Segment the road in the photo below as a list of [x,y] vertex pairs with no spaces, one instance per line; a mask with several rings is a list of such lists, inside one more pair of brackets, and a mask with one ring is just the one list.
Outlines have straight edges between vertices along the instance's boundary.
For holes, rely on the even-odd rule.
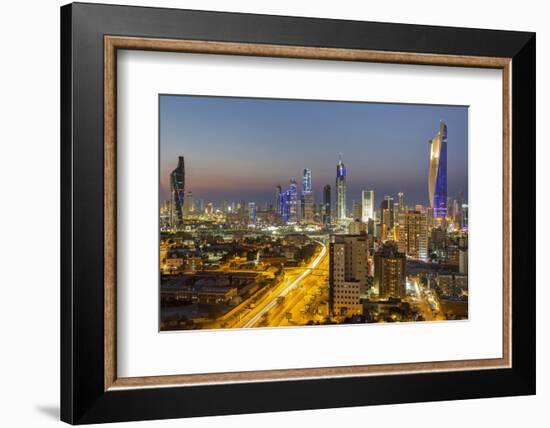
[[328,259],[327,254],[327,249],[325,244],[318,242],[321,246],[320,252],[308,266],[303,268],[295,269],[293,273],[289,273],[282,284],[262,298],[250,312],[242,317],[233,327],[238,328],[251,328],[257,326],[267,316],[270,311],[276,307],[281,300],[290,297],[291,293],[318,267],[323,260]]
[[416,301],[415,303],[419,310],[421,311],[422,315],[426,321],[432,321],[444,319],[444,318],[440,313],[440,307],[439,303],[436,298],[434,293],[430,290],[422,287],[418,284],[417,280],[413,281],[416,297]]

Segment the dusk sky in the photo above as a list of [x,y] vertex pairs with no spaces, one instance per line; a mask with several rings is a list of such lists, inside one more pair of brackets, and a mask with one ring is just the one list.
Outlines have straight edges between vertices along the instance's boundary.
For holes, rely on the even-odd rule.
[[316,202],[321,202],[323,185],[331,185],[334,199],[336,168],[340,152],[347,171],[348,205],[350,209],[353,200],[360,200],[360,190],[375,190],[377,208],[384,196],[404,192],[406,205],[428,204],[427,191],[429,141],[437,134],[440,119],[448,125],[448,195],[457,199],[461,191],[467,201],[468,192],[468,108],[463,106],[446,106],[352,102],[160,95],[160,169],[161,199],[169,199],[169,174],[177,165],[178,156],[185,156],[186,180],[186,191],[193,191],[193,199],[218,204],[222,201],[254,201],[258,204],[274,202],[275,185],[280,184],[285,190],[291,178],[295,178],[300,187],[303,168],[312,169],[312,185]]

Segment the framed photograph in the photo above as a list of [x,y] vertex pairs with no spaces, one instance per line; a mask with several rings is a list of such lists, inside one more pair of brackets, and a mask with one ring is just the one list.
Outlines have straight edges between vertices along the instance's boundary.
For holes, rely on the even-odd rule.
[[535,235],[529,231],[535,220],[535,37],[533,33],[75,3],[61,8],[61,153],[62,159],[61,420],[77,424],[535,394]]

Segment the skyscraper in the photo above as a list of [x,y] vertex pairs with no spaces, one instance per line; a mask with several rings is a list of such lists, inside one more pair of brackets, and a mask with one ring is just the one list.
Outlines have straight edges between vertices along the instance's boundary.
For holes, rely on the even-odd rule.
[[331,186],[327,184],[327,185],[324,186],[323,193],[323,198],[322,219],[324,224],[330,224],[331,222]]
[[336,219],[341,222],[346,219],[347,215],[346,214],[346,170],[341,158],[341,156],[337,165],[336,184]]
[[447,128],[445,123],[441,120],[438,134],[431,140],[428,186],[429,204],[433,209],[433,218],[444,219],[447,214]]
[[280,203],[281,211],[281,220],[285,223],[296,223],[298,219],[298,203],[297,184],[294,178],[290,179],[290,184],[288,188],[285,192],[281,193]]
[[248,207],[248,211],[250,224],[256,224],[256,214],[257,216],[256,203],[254,202],[249,202]]
[[374,219],[374,190],[362,190],[362,221],[367,223],[369,219]]
[[392,229],[394,225],[394,199],[390,196],[384,196],[384,200],[381,203],[381,222],[386,225],[388,231]]
[[362,314],[363,310],[361,300],[361,295],[366,292],[368,268],[368,244],[366,235],[334,235],[333,240],[329,248],[330,253],[329,282],[329,304],[331,313],[338,315],[345,315]]
[[373,285],[375,291],[378,291],[379,297],[383,299],[392,298],[404,298],[406,293],[406,258],[404,253],[398,252],[394,244],[385,244],[379,251],[374,254],[374,278]]
[[185,174],[184,157],[179,155],[177,168],[170,174],[171,197],[170,214],[170,226],[175,229],[183,223],[183,209],[185,194]]
[[313,220],[314,215],[313,204],[313,195],[311,177],[311,169],[307,168],[303,170],[302,182],[301,201],[301,219],[305,222],[310,224]]
[[404,200],[404,194],[403,192],[399,192],[397,195],[398,201],[398,214],[400,214],[404,212],[405,211]]
[[414,259],[426,261],[428,256],[427,215],[417,211],[409,211],[399,214],[399,238],[398,245],[399,251]]

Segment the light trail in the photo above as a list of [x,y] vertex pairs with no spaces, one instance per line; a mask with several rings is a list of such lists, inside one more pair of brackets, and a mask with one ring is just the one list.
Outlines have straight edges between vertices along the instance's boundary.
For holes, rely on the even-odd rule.
[[280,297],[284,297],[291,291],[305,278],[315,269],[325,255],[327,250],[325,244],[319,241],[315,241],[322,245],[322,249],[320,253],[312,263],[300,275],[285,288],[279,293],[253,317],[242,327],[246,328],[250,328],[260,321],[262,317],[272,309],[277,303],[277,299]]

